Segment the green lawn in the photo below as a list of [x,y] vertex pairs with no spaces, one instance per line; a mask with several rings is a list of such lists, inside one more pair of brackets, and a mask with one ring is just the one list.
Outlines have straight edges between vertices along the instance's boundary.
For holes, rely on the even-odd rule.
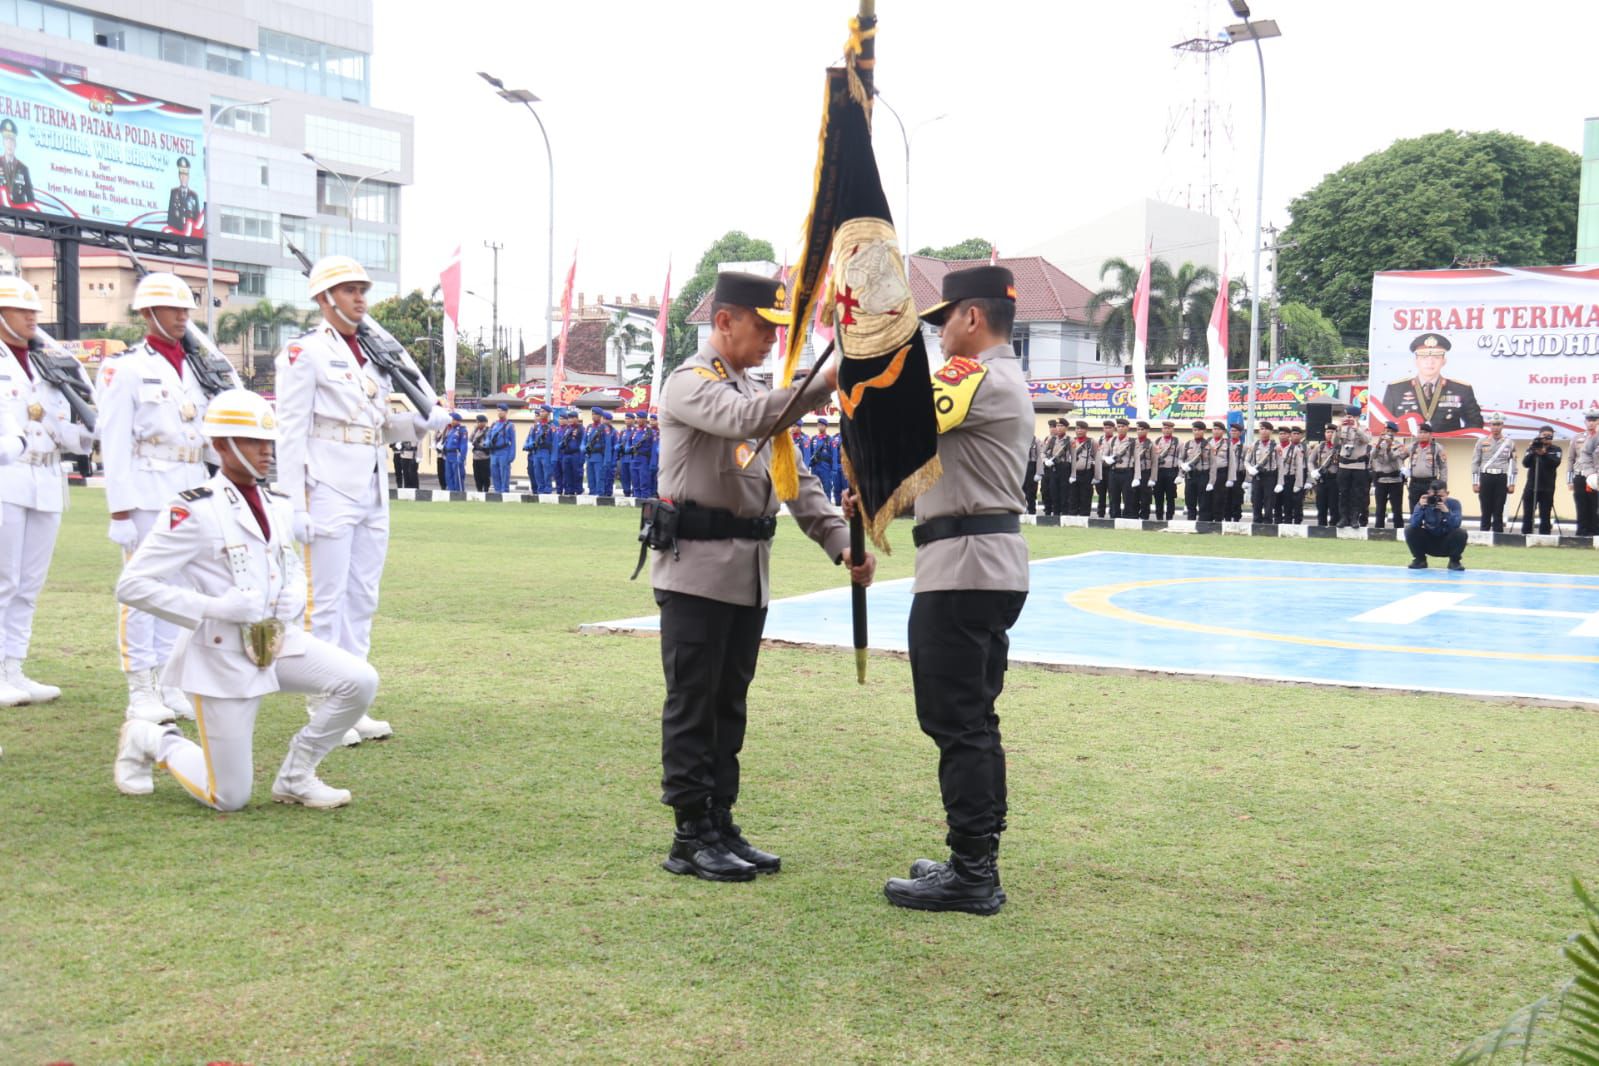
[[[549,506],[399,504],[374,657],[396,739],[330,755],[323,777],[354,792],[354,805],[331,815],[269,803],[266,792],[288,736],[304,719],[298,699],[269,699],[258,729],[256,802],[233,816],[206,812],[162,774],[152,797],[118,795],[109,774],[125,690],[114,660],[111,548],[99,493],[76,490],[36,625],[32,672],[69,690],[58,704],[0,712],[0,1063],[154,1063],[757,1062],[1438,1063],[1558,979],[1558,943],[1577,921],[1568,876],[1596,877],[1598,715],[1577,710],[1307,687],[1012,669],[1003,703],[1013,809],[1001,864],[1011,903],[994,919],[896,911],[880,885],[942,839],[932,746],[916,728],[903,661],[874,658],[867,688],[856,687],[848,653],[767,650],[753,693],[741,820],[753,841],[784,855],[783,874],[743,886],[697,883],[660,871],[671,819],[657,801],[660,670],[653,639],[578,635],[579,623],[649,612],[648,585],[630,582],[636,512]],[[1036,558],[1096,548],[1399,564],[1400,545],[1028,529]],[[775,594],[810,592],[840,575],[787,523],[775,548]],[[1592,573],[1591,552],[1471,548],[1469,567]],[[883,578],[910,573],[909,527],[899,525]]]

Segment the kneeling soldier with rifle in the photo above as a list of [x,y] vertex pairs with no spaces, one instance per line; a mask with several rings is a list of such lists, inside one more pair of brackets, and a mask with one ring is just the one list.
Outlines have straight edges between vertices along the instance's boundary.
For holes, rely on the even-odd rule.
[[278,437],[277,422],[265,399],[242,389],[224,391],[212,400],[201,428],[221,459],[221,472],[202,485],[178,494],[126,565],[116,588],[119,601],[188,629],[167,665],[165,679],[193,696],[200,740],[196,745],[174,727],[131,717],[123,723],[114,770],[114,785],[127,795],[153,792],[152,768],[163,767],[199,802],[220,811],[240,810],[249,800],[253,778],[252,740],[260,697],[280,690],[318,695],[318,713],[295,736],[271,790],[274,801],[331,809],[349,803],[349,791],[328,787],[315,774],[316,767],[370,705],[378,688],[378,675],[366,662],[302,631],[306,586],[291,531],[295,514],[286,497],[260,487]]

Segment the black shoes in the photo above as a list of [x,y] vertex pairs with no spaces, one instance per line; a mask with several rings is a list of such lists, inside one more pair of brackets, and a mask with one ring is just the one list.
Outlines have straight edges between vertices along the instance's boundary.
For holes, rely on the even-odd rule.
[[722,842],[731,854],[754,867],[757,873],[777,873],[780,869],[781,861],[780,857],[763,851],[753,846],[745,839],[739,826],[733,822],[730,807],[712,806],[710,813],[711,822],[720,835]]
[[1463,565],[1460,557],[1456,556],[1451,558],[1448,565],[1448,570],[1462,572],[1466,569]]
[[1422,569],[1427,569],[1428,565],[1425,558],[1417,557],[1408,564],[1408,568],[1413,570]]
[[996,858],[998,836],[994,834],[976,837],[961,836],[951,833],[948,838],[952,853],[947,864],[919,859],[912,868],[913,877],[909,879],[891,878],[884,887],[884,895],[895,905],[912,909],[935,911],[958,911],[986,916],[997,913],[1007,899],[1000,887]]

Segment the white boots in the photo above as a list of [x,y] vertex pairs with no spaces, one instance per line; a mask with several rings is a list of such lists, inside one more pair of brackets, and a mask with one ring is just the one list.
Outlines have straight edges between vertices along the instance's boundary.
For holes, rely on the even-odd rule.
[[298,742],[291,741],[288,754],[272,786],[272,799],[277,802],[302,805],[315,809],[331,809],[343,806],[350,802],[352,796],[348,790],[332,788],[321,781],[315,774],[315,763],[309,753],[304,750]]
[[[0,705],[11,706],[21,702],[40,703],[56,700],[62,693],[58,687],[37,682],[27,677],[23,672],[23,661],[19,659],[5,659],[0,666],[0,689],[10,691],[0,691]],[[22,693],[24,699],[10,703],[4,702],[11,691]]]
[[126,671],[129,699],[125,713],[127,719],[135,719],[157,724],[168,723],[175,720],[175,712],[162,701],[156,669]]
[[158,759],[160,740],[170,730],[174,730],[175,726],[165,726],[141,719],[130,717],[124,721],[119,735],[118,748],[113,770],[114,782],[117,789],[126,795],[145,795],[153,792],[153,769]]
[[159,691],[161,702],[179,718],[192,721],[196,718],[193,706],[181,688],[174,686],[160,686]]
[[[384,739],[393,735],[392,727],[387,721],[374,719],[364,713],[352,728],[347,730],[340,740],[342,746],[355,746],[366,740]],[[320,704],[318,696],[309,695],[306,701],[307,718],[314,719]]]

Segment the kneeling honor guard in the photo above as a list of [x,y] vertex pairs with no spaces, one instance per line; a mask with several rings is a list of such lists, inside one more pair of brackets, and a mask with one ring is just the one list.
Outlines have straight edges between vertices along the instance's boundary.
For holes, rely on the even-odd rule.
[[217,394],[208,407],[201,430],[216,447],[222,471],[198,487],[182,492],[165,508],[125,567],[116,589],[120,602],[186,629],[167,664],[163,680],[192,696],[200,740],[192,743],[173,726],[134,717],[123,722],[114,769],[115,786],[127,795],[153,792],[152,769],[162,767],[200,803],[220,811],[239,810],[249,801],[253,776],[252,743],[260,697],[282,690],[317,695],[317,714],[294,737],[271,790],[274,801],[330,809],[349,803],[350,793],[324,784],[315,773],[320,762],[370,706],[378,687],[378,675],[364,660],[306,633],[301,627],[306,587],[292,533],[295,511],[286,497],[261,487],[278,435],[277,422],[265,399],[238,388]]
[[[791,447],[786,430],[807,411],[822,404],[836,382],[836,363],[816,374],[795,403],[796,388],[768,389],[746,373],[762,365],[775,342],[777,327],[790,321],[783,284],[758,275],[728,272],[717,276],[712,305],[712,334],[705,345],[665,380],[661,404],[659,499],[645,503],[644,518],[656,525],[651,581],[661,613],[661,653],[667,693],[662,712],[662,802],[674,809],[676,831],[664,869],[713,881],[746,881],[779,870],[780,859],[749,844],[731,813],[740,793],[740,756],[746,729],[748,688],[754,676],[769,596],[768,567],[779,507],[770,469],[772,446]],[[815,476],[798,460],[799,492],[787,507],[802,530],[836,563],[849,564],[849,532]],[[876,561],[869,555],[850,570],[854,580],[867,584]]]

